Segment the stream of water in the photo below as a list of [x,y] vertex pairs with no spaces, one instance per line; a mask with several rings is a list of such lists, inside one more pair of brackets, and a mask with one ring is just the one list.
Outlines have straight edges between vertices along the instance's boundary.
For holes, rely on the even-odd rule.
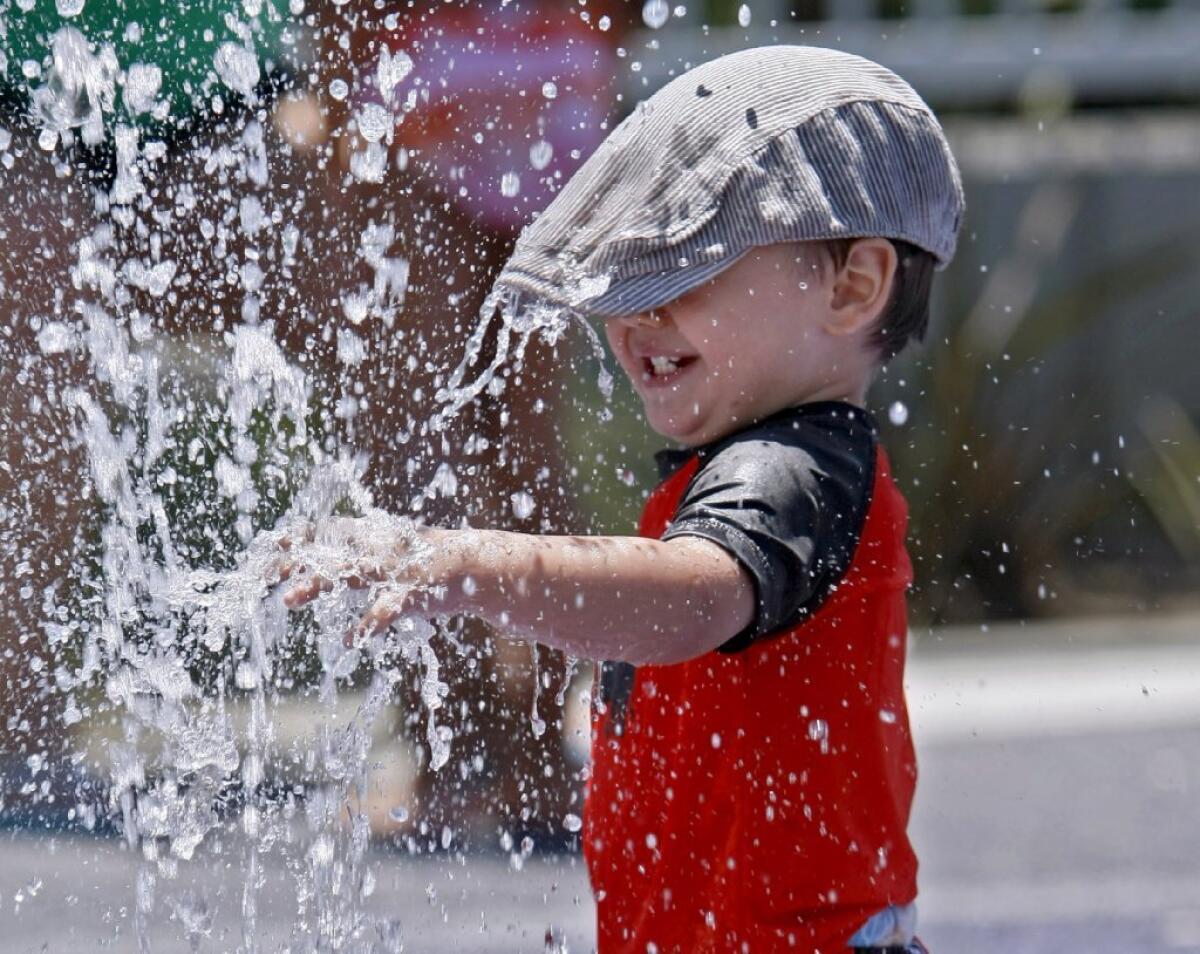
[[[288,858],[297,908],[295,951],[394,951],[400,927],[363,912],[377,878],[366,859],[371,824],[366,810],[376,724],[401,680],[419,672],[426,762],[435,771],[447,764],[455,735],[430,623],[408,616],[371,645],[348,647],[342,638],[371,600],[404,597],[403,587],[389,581],[358,590],[339,582],[299,613],[288,613],[277,590],[283,547],[309,571],[338,581],[339,568],[353,558],[419,561],[426,550],[411,521],[376,508],[353,444],[354,394],[316,395],[313,376],[281,348],[275,320],[264,306],[272,276],[303,253],[303,238],[273,190],[264,123],[256,109],[266,68],[262,22],[279,13],[248,1],[224,14],[225,34],[212,48],[204,112],[228,118],[232,101],[250,105],[221,137],[198,141],[190,160],[200,177],[173,187],[174,206],[157,203],[165,144],[142,119],[171,115],[161,67],[151,63],[122,62],[113,44],[87,37],[66,0],[58,0],[61,25],[45,36],[44,57],[25,66],[38,147],[94,211],[93,224],[72,238],[71,288],[62,289],[62,311],[35,322],[41,361],[83,364],[81,382],[49,397],[66,407],[86,460],[85,490],[98,517],[86,551],[48,605],[49,662],[65,728],[104,726],[102,796],[82,791],[69,815],[84,828],[112,821],[141,862],[133,902],[140,949],[149,950],[147,921],[157,911],[170,911],[184,935],[198,944],[212,931],[213,901],[176,888],[181,866],[221,857],[239,881],[242,951],[259,951],[256,927],[266,854]],[[409,439],[436,450],[448,422],[482,392],[501,393],[500,368],[520,366],[531,337],[557,338],[567,325],[563,314],[493,297],[463,347],[459,368],[437,377],[440,387]],[[374,345],[360,323],[368,313],[388,318],[403,304],[409,262],[391,252],[395,233],[387,222],[375,222],[363,233],[359,252],[376,274],[373,286],[330,290],[334,306],[316,318],[344,364],[355,365]],[[215,322],[210,335],[182,350],[162,321],[189,293],[189,261],[173,252],[173,216],[201,216],[199,232],[212,245],[194,254],[230,255],[229,293],[239,297],[237,323]],[[364,146],[350,161],[352,176],[378,180],[394,114],[369,103],[355,115]],[[280,713],[302,684],[331,715],[316,732],[283,738]],[[73,154],[106,143],[113,149],[114,173],[101,181],[71,174]],[[384,50],[374,80],[385,103],[414,66],[407,53]],[[284,761],[300,767],[305,786],[276,785],[267,766]],[[426,494],[444,494],[454,470],[439,466]],[[353,684],[358,702],[347,720],[339,694]],[[546,730],[535,697],[530,714],[535,735]]]

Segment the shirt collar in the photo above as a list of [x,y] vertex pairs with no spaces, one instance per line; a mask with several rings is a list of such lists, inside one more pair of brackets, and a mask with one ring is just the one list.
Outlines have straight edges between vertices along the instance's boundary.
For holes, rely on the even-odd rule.
[[876,423],[871,412],[850,403],[841,401],[820,401],[787,408],[713,442],[695,447],[663,448],[654,454],[660,480],[664,480],[679,470],[694,456],[703,458],[741,432],[779,418],[804,416],[821,413],[841,414],[851,419],[856,419],[866,424],[873,433],[878,433]]

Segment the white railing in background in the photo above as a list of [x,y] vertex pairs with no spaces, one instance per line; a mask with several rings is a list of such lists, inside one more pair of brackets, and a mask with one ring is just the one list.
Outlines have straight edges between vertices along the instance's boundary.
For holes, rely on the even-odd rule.
[[1041,0],[995,0],[993,13],[965,15],[959,0],[908,0],[904,17],[881,18],[876,0],[827,0],[823,19],[798,20],[785,0],[750,0],[750,26],[702,27],[696,1],[683,19],[673,18],[661,29],[638,31],[630,40],[628,56],[642,65],[639,71],[628,71],[627,92],[639,99],[688,66],[720,54],[758,44],[795,43],[829,46],[865,55],[898,71],[936,106],[964,107],[1018,103],[1039,93],[1093,102],[1142,102],[1200,96],[1200,0],[1174,0],[1155,9],[1139,9],[1124,0],[1082,0],[1070,11],[1050,12]]

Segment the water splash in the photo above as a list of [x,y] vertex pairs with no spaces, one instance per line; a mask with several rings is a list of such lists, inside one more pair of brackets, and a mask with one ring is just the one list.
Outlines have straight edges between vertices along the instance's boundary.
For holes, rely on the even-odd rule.
[[[238,831],[242,950],[257,951],[263,853],[294,851],[295,896],[305,914],[293,950],[370,950],[367,935],[394,937],[393,926],[370,920],[362,905],[373,889],[366,804],[374,729],[408,674],[418,679],[429,767],[447,766],[456,737],[445,707],[449,691],[428,622],[404,617],[380,640],[348,648],[342,638],[374,600],[406,600],[403,568],[430,552],[412,522],[378,510],[363,483],[364,462],[348,454],[314,409],[314,377],[279,345],[286,330],[267,319],[271,281],[303,252],[303,238],[268,192],[271,176],[258,95],[270,62],[243,23],[230,14],[232,36],[211,53],[212,73],[194,95],[230,124],[228,138],[193,148],[197,181],[176,184],[175,208],[156,209],[157,164],[167,149],[136,118],[166,119],[171,105],[162,68],[151,62],[121,66],[113,49],[66,25],[50,36],[51,66],[30,75],[32,109],[47,152],[111,141],[115,161],[111,180],[98,180],[90,195],[99,222],[79,236],[61,312],[36,328],[42,361],[85,364],[90,381],[60,394],[87,458],[88,490],[97,507],[94,560],[76,567],[80,606],[58,607],[47,631],[64,663],[53,673],[66,724],[95,735],[107,778],[106,803],[74,805],[76,818],[110,815],[141,862],[132,914],[143,950],[154,910],[170,911],[193,944],[213,933],[216,901],[172,885],[181,866],[217,852],[224,832]],[[585,327],[595,354],[604,355],[598,338],[580,315],[499,292],[490,297],[459,366],[439,386],[437,411],[420,432],[433,435],[481,393],[499,395],[505,368],[519,369],[531,339],[554,343],[574,321]],[[343,367],[357,366],[369,356],[359,325],[371,317],[391,329],[405,303],[410,262],[394,254],[395,227],[374,220],[362,233],[357,253],[374,277],[359,287],[333,287],[329,314],[320,314]],[[202,216],[198,231],[230,266],[221,276],[241,313],[229,328],[220,320],[180,342],[167,326],[197,286],[188,252],[169,237],[171,216]],[[336,580],[351,557],[393,569],[364,590],[337,582],[298,616],[284,609],[274,585],[283,551],[305,574]],[[366,148],[350,157],[350,172],[362,182],[383,180],[394,113],[368,101],[351,109]],[[318,731],[288,739],[279,716],[294,699],[303,667],[324,717]],[[383,51],[374,79],[381,98],[392,101],[415,66],[406,53]],[[288,759],[301,766],[306,790],[279,797],[271,767]],[[530,147],[530,163],[542,170],[555,155],[548,139]],[[446,463],[430,486],[453,497],[454,470]],[[220,99],[231,92],[254,108],[239,118]],[[525,492],[512,500],[517,517],[534,515],[533,497]],[[546,731],[536,707],[540,681],[535,654],[534,735]],[[335,100],[350,96],[344,79],[328,84]],[[529,858],[534,843],[524,838],[514,866]],[[80,0],[61,0],[68,17],[82,12]],[[544,98],[559,96],[555,82],[544,83]],[[246,2],[246,16],[259,16],[263,5]]]
[[[528,345],[536,337],[549,346],[556,344],[570,327],[581,329],[599,366],[598,387],[607,401],[613,394],[613,378],[607,367],[605,350],[595,329],[586,316],[572,308],[523,295],[510,287],[498,286],[485,300],[475,327],[465,346],[464,356],[435,397],[441,406],[430,418],[427,426],[432,433],[442,430],[453,417],[487,390],[500,394],[504,384],[496,376],[502,368],[520,369]],[[480,366],[489,338],[494,335],[493,351],[490,361],[471,376]]]
[[104,137],[104,114],[112,111],[119,65],[112,45],[95,46],[75,27],[63,26],[50,37],[51,65],[43,85],[29,91],[33,114],[43,129],[43,134],[50,134],[56,143],[59,138],[67,139],[73,130],[79,129],[84,142],[89,145],[98,144]]

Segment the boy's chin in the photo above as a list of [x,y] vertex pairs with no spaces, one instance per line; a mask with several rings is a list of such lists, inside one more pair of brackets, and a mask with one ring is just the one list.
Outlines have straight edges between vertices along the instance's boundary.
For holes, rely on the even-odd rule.
[[647,422],[657,434],[667,439],[686,446],[697,446],[710,442],[716,435],[709,435],[705,422],[694,417],[683,422],[675,417],[652,413],[647,409]]

